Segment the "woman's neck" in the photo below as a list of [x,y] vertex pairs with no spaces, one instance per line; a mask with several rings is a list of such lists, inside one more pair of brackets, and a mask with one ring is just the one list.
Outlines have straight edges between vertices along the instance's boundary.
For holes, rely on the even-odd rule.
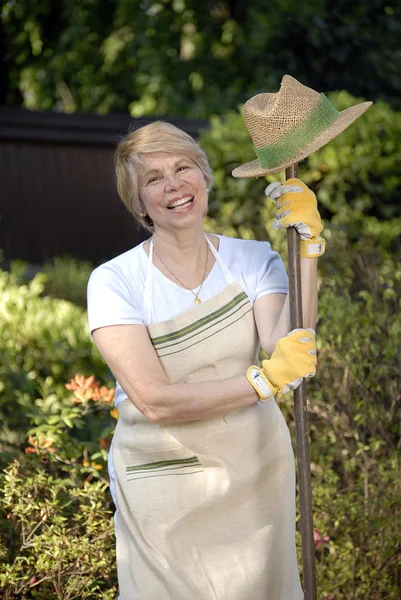
[[155,231],[153,235],[153,243],[159,255],[179,265],[197,263],[199,259],[205,256],[205,233],[203,227],[195,229],[170,232],[165,230],[161,231]]

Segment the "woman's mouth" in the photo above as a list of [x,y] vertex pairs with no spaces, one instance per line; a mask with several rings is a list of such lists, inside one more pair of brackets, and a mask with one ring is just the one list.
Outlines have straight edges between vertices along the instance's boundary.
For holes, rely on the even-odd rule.
[[185,197],[177,200],[171,203],[167,206],[168,209],[173,211],[178,212],[186,210],[193,202],[194,198],[193,196],[187,196]]

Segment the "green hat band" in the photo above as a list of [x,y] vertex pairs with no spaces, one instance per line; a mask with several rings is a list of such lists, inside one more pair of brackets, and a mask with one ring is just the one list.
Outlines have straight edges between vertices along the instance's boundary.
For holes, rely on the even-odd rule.
[[254,147],[255,152],[259,160],[261,167],[268,169],[278,167],[296,155],[299,150],[307,146],[308,143],[315,138],[332,124],[339,117],[339,112],[331,104],[324,94],[320,94],[322,99],[318,107],[302,122],[290,132],[284,135],[280,142],[261,148]]

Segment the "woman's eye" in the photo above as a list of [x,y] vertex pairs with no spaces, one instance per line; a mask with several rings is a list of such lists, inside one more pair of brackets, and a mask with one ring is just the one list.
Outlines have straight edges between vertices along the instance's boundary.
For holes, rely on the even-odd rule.
[[154,176],[150,178],[147,183],[148,183],[148,185],[152,183],[156,182],[160,180],[160,176]]
[[178,171],[183,171],[188,169],[189,167],[187,165],[183,165],[179,167],[178,167],[177,171],[180,172]]

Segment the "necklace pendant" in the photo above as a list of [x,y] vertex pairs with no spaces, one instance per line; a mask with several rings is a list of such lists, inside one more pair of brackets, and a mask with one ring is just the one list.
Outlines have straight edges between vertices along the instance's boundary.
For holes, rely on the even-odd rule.
[[194,304],[198,304],[197,305],[201,303],[201,301],[199,297],[197,295],[194,300]]

